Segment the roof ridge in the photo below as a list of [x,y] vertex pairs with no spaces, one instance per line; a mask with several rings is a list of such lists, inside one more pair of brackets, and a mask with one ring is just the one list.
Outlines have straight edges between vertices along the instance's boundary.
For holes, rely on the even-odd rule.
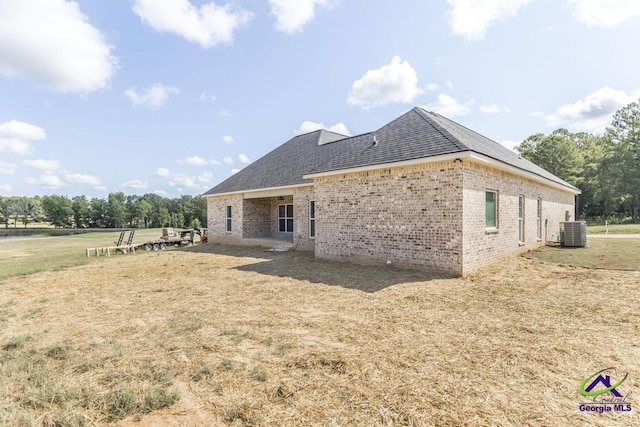
[[346,138],[351,137],[348,135],[337,132],[324,128],[319,128],[319,129],[294,135],[293,139],[294,138],[301,136],[309,135],[318,132],[320,133],[325,132],[330,133],[336,135],[342,136]]
[[[318,169],[319,167],[333,159],[343,154],[348,148],[349,147],[343,147],[345,148],[341,150],[333,156],[328,158],[322,162],[317,164],[313,166],[312,170],[308,172],[310,172]],[[337,142],[343,142],[347,140],[356,138],[371,134],[372,132],[367,132],[358,135],[352,136],[336,141]]]
[[325,129],[322,128],[311,131],[302,133],[294,135],[291,139],[299,137],[308,135],[325,130]]
[[[442,115],[436,112],[430,112],[430,113],[438,116],[443,119],[451,122],[467,130],[468,131],[473,133],[503,148],[505,148],[510,151],[513,151],[503,146],[503,145],[496,141],[462,124]],[[513,153],[516,154],[518,153]]]
[[[420,117],[435,128],[439,132],[457,148],[461,151],[472,151],[471,149],[437,122],[427,115],[427,111],[417,106],[412,110],[417,112]],[[432,114],[436,114],[438,113],[428,112]]]

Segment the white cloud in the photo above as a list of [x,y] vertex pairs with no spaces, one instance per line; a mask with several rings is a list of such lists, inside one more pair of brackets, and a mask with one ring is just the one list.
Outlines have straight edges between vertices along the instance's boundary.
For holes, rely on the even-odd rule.
[[46,175],[42,175],[38,178],[28,177],[24,179],[27,184],[36,185],[46,189],[56,190],[64,187],[68,185],[60,177],[56,175],[44,174]]
[[26,141],[14,139],[4,139],[0,138],[0,153],[6,153],[18,155],[26,155],[31,154],[33,150],[31,144]]
[[463,116],[470,113],[469,105],[472,103],[470,102],[463,104],[454,98],[448,95],[444,94],[439,94],[436,102],[428,104],[423,108],[429,110],[434,111],[446,117]]
[[415,69],[406,61],[403,62],[399,56],[394,56],[389,64],[383,66],[378,69],[370,70],[361,78],[353,83],[351,91],[348,95],[348,103],[354,106],[358,106],[366,109],[377,106],[381,106],[392,103],[409,103],[417,96],[423,93],[423,89],[417,87],[418,79]]
[[350,136],[351,134],[345,124],[339,123],[327,127],[323,123],[319,123],[310,121],[303,121],[297,131],[294,132],[297,134],[303,134],[315,131],[321,129],[325,129],[337,133],[344,135]]
[[438,89],[439,89],[439,85],[434,83],[430,83],[426,85],[425,88],[428,91],[434,91]]
[[14,120],[0,123],[0,153],[5,153],[19,155],[25,155],[30,154],[33,150],[32,144],[34,141],[41,140],[46,138],[46,133],[43,129],[25,122]]
[[[156,176],[166,178],[169,186],[174,187],[179,186],[189,188],[203,188],[200,183],[209,183],[214,175],[210,172],[205,172],[198,176],[192,175],[185,173],[173,173],[165,168],[158,168],[154,174]],[[177,191],[182,192],[182,188],[177,188]]]
[[107,88],[117,67],[117,60],[112,54],[110,46],[103,35],[96,27],[92,26],[75,1],[55,0],[0,0],[0,73],[8,77],[19,77],[33,80],[44,86],[62,92],[79,92],[86,93]]
[[13,190],[11,186],[12,185],[6,184],[0,184],[0,192],[3,193],[11,193]]
[[233,165],[235,163],[233,158],[231,157],[226,157],[223,159],[224,163],[225,163],[229,165]]
[[217,97],[213,94],[207,94],[206,92],[202,92],[200,96],[200,100],[203,101],[209,101],[213,102],[217,101]]
[[210,159],[209,162],[212,165],[219,165],[222,163],[216,159]]
[[153,86],[145,89],[143,93],[139,93],[133,88],[128,89],[125,93],[132,103],[137,106],[145,106],[155,108],[165,105],[170,95],[179,93],[179,89],[162,85],[163,84],[157,84]]
[[194,188],[198,187],[197,178],[191,175],[184,173],[177,173],[171,175],[169,181],[168,180],[169,185],[173,187],[179,185],[189,188]]
[[125,182],[126,183],[122,183],[122,187],[140,190],[147,189],[148,187],[148,182],[136,179]]
[[169,193],[167,191],[163,190],[156,190],[152,192],[163,197],[168,197],[169,195]]
[[595,26],[611,28],[618,26],[629,20],[640,16],[640,2],[631,0],[567,0],[567,2],[573,9],[573,15],[574,19],[591,27]]
[[214,175],[210,172],[205,172],[203,173],[197,177],[198,182],[204,183],[208,183],[212,180],[213,176]]
[[17,164],[0,161],[0,175],[13,175],[16,171],[18,169],[18,165]]
[[218,110],[217,114],[222,117],[230,117],[232,116],[231,112],[227,109],[222,109]]
[[303,27],[314,19],[315,11],[316,7],[331,7],[333,2],[326,0],[269,0],[271,7],[272,14],[275,15],[277,21],[276,28],[280,31],[290,34],[301,31]]
[[509,113],[510,109],[507,107],[502,107],[496,104],[490,104],[488,105],[480,105],[479,108],[481,112],[488,114],[505,113]]
[[102,184],[99,178],[90,175],[75,173],[69,174],[64,175],[64,179],[70,184],[75,185],[79,185],[95,187],[101,186]]
[[515,151],[514,148],[522,142],[522,140],[502,140],[504,141],[500,141],[500,144],[509,149],[513,151]]
[[12,120],[8,122],[0,123],[0,137],[24,139],[27,140],[40,140],[46,138],[46,133],[43,129],[25,122],[21,122],[16,120]]
[[629,93],[606,86],[573,103],[562,105],[556,109],[555,113],[551,114],[545,116],[545,121],[548,126],[558,127],[561,126],[575,131],[598,132],[603,131],[606,126],[609,125],[615,112],[626,105],[631,102],[637,101],[640,95],[640,91]]
[[233,175],[239,172],[242,169],[232,168],[230,172],[230,175]]
[[43,170],[57,170],[61,168],[61,163],[57,160],[53,160],[36,159],[32,160],[25,160],[21,163],[30,167]]
[[534,0],[448,0],[449,4],[452,8],[450,12],[450,25],[454,34],[462,36],[470,40],[476,40],[484,37],[489,26],[495,22],[504,20],[515,16],[525,6]]
[[155,175],[159,177],[169,177],[170,173],[170,172],[168,169],[164,168],[158,168],[154,174]]
[[247,164],[251,163],[251,159],[245,154],[243,153],[238,156],[238,159],[241,164]]
[[188,188],[193,188],[198,186],[196,178],[191,175],[184,173],[175,173],[177,174],[172,174],[169,180],[169,186],[174,187],[177,185],[181,185]]
[[204,4],[199,7],[194,6],[189,0],[134,0],[133,10],[145,23],[159,32],[174,33],[191,42],[197,43],[203,48],[210,48],[220,44],[228,44],[232,42],[236,30],[249,23],[253,16],[251,12],[228,5],[219,6],[212,2]]
[[226,144],[232,144],[234,142],[234,138],[233,137],[229,135],[225,135],[224,137],[223,135],[223,142]]
[[204,166],[209,164],[209,162],[205,159],[201,157],[197,156],[192,156],[183,160],[181,159],[177,161],[180,164],[185,164],[195,166]]

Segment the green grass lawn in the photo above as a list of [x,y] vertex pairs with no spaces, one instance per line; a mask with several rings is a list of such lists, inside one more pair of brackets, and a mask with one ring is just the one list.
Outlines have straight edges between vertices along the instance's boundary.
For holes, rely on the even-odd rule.
[[603,234],[607,232],[610,234],[640,234],[640,224],[615,224],[607,226],[601,225],[587,225],[587,234]]
[[[32,237],[0,239],[0,280],[17,276],[22,276],[48,270],[61,270],[68,267],[86,264],[92,260],[86,257],[86,247],[99,247],[114,246],[121,232],[93,232],[68,236],[52,237]],[[135,232],[134,243],[139,243],[158,238],[162,235],[161,229],[140,229]],[[128,232],[125,236],[125,242],[129,235]]]
[[640,258],[640,235],[639,238],[623,238],[619,239],[611,238],[597,238],[587,239],[587,247],[583,248],[565,248],[558,246],[547,246],[531,251],[524,256],[535,259],[548,263],[581,267],[602,269],[619,270],[640,270],[640,265],[638,261]]

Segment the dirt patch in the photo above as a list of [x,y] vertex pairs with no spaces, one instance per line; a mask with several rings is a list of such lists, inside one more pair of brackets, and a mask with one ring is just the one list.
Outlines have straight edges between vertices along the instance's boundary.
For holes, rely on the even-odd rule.
[[0,389],[9,391],[0,397],[0,412],[5,423],[116,425],[417,425],[464,426],[631,425],[640,423],[635,406],[631,413],[581,413],[580,383],[594,372],[612,366],[630,375],[619,391],[640,394],[640,327],[635,319],[640,311],[640,272],[596,270],[551,265],[520,257],[486,268],[465,279],[448,279],[410,271],[321,262],[306,253],[268,253],[256,248],[230,249],[204,246],[196,250],[163,252],[96,260],[85,266],[0,281]]

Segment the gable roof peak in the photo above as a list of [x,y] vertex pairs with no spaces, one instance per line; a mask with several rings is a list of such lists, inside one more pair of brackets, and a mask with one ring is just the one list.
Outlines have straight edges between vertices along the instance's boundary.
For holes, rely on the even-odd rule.
[[349,137],[350,136],[322,128],[316,130],[299,134],[293,137],[293,139],[302,137],[315,139],[317,145],[322,145],[341,140]]

